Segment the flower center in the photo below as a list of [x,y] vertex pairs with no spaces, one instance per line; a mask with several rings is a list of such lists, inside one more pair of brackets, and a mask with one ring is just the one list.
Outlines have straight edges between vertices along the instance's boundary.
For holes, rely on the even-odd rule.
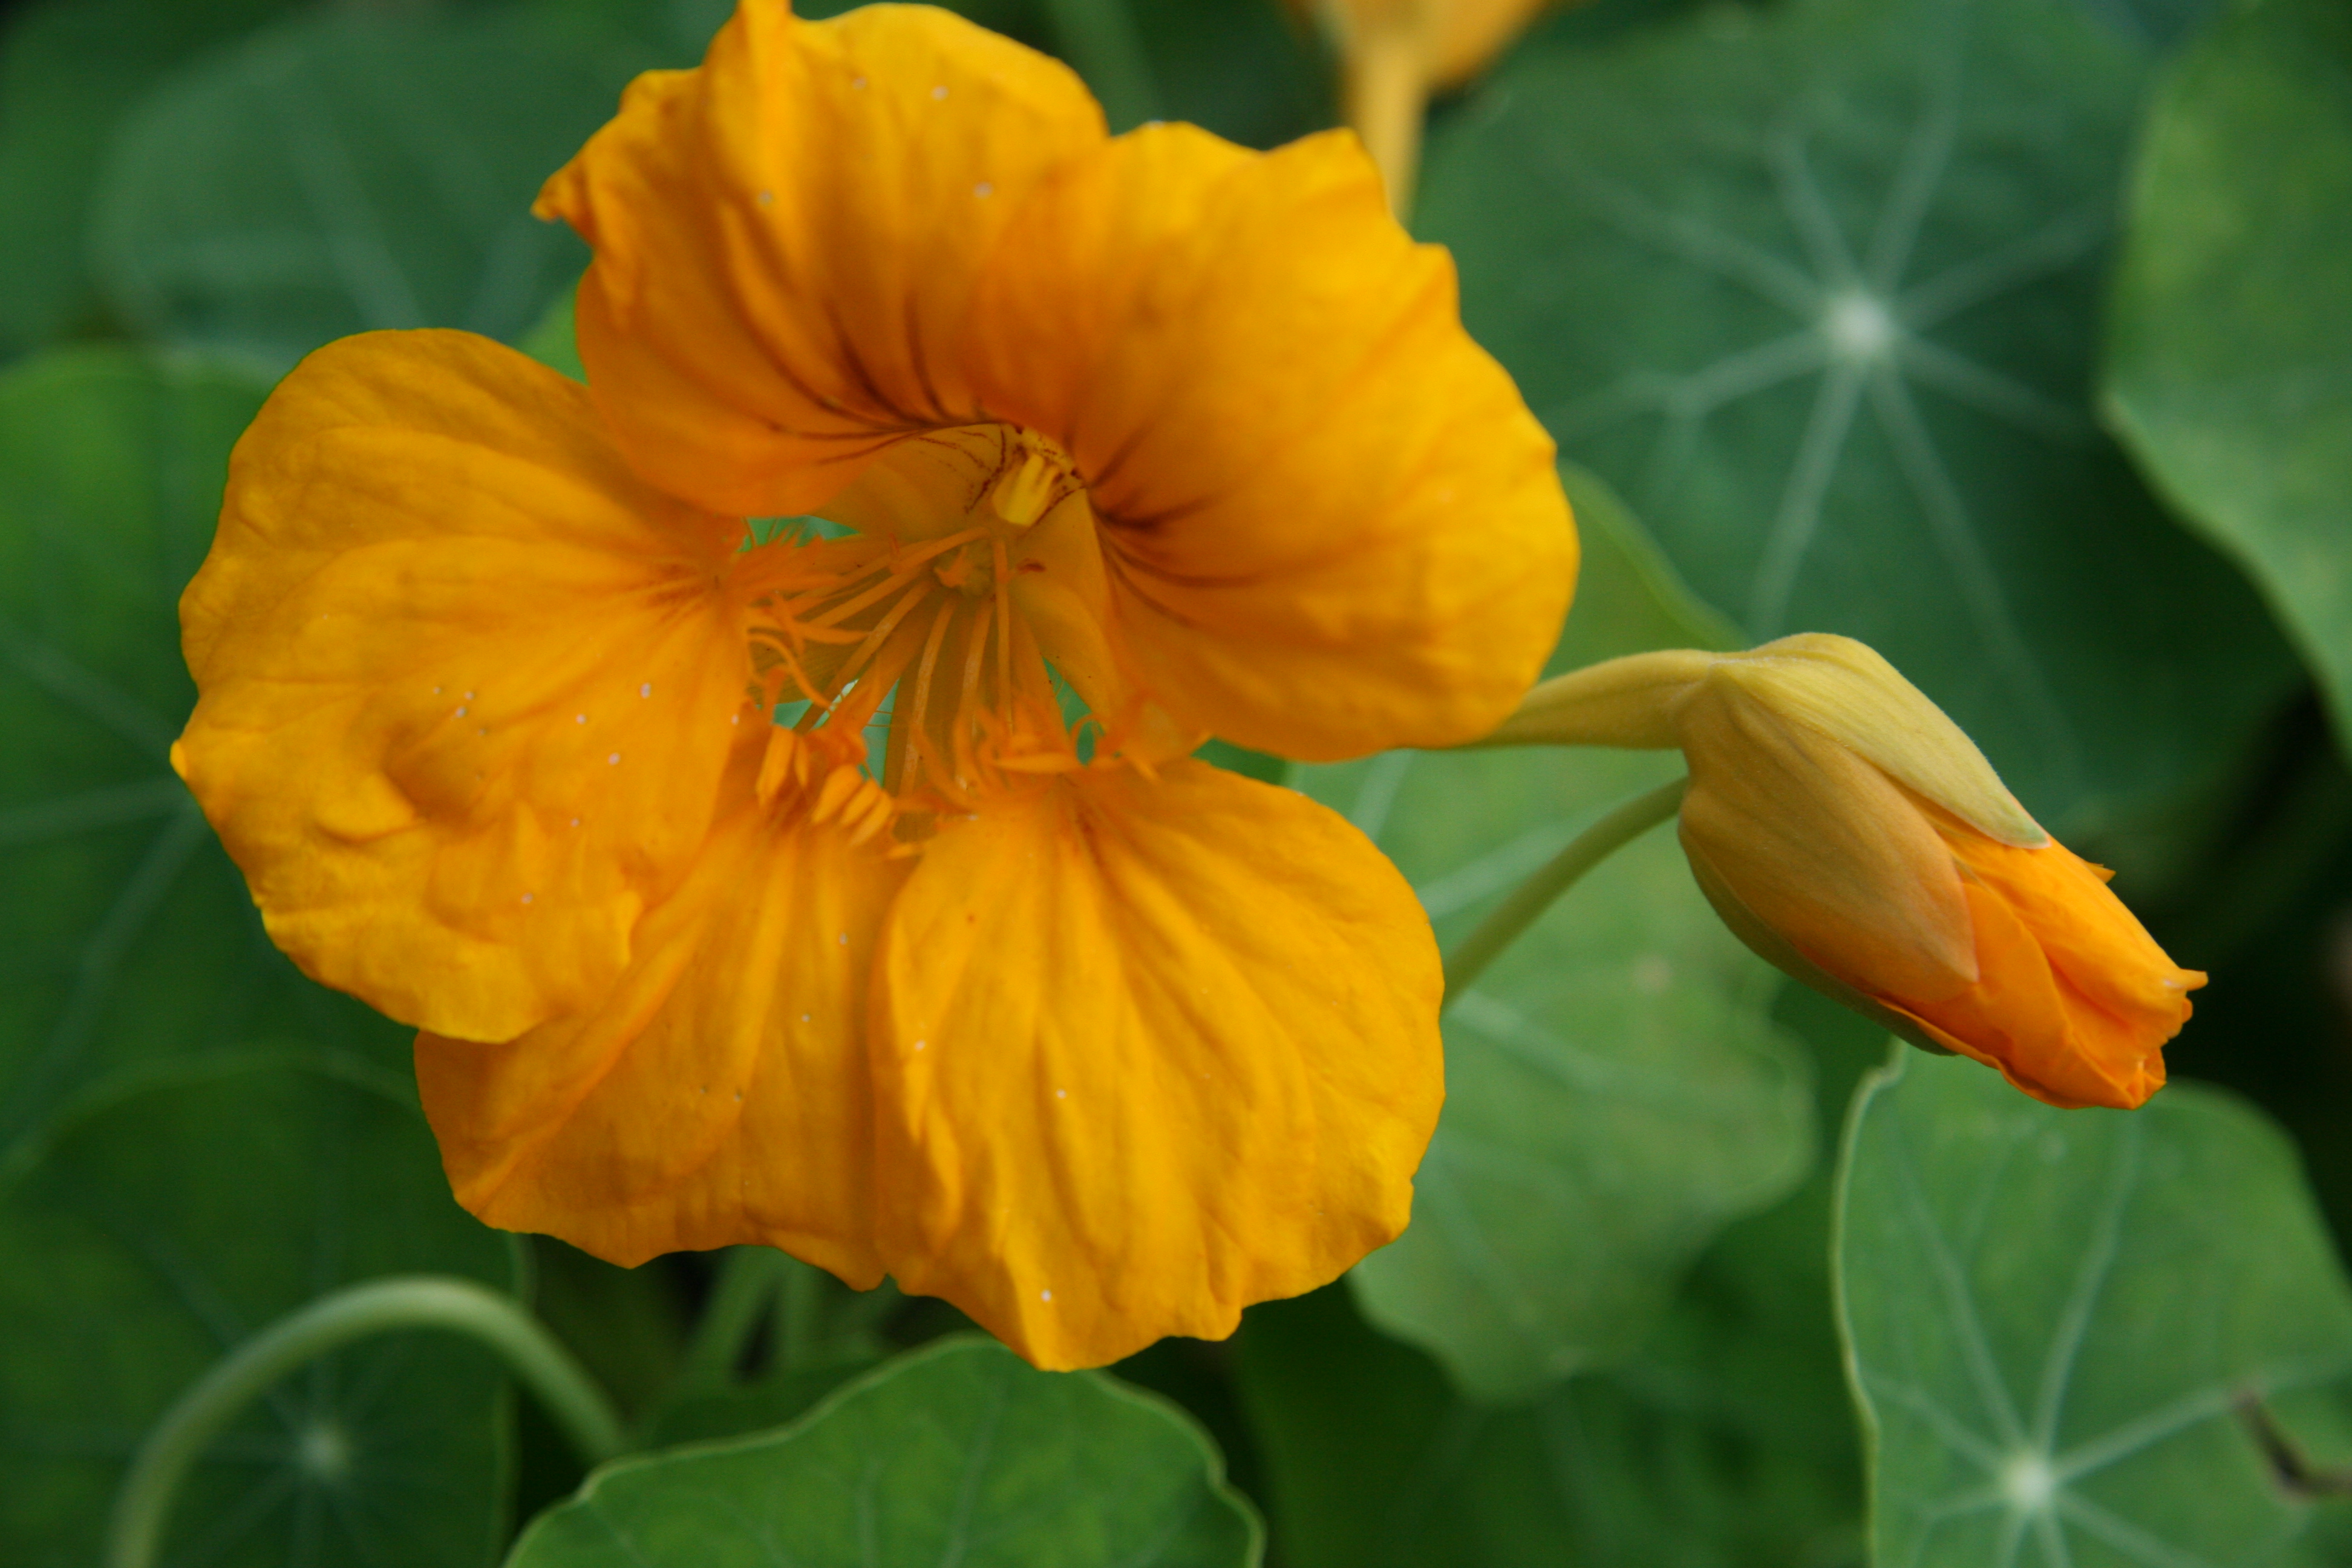
[[932,814],[969,811],[982,794],[1082,766],[1080,729],[1091,719],[1067,720],[1045,654],[1013,587],[1023,574],[1044,571],[1046,536],[1092,523],[1088,515],[1060,516],[1066,506],[1084,513],[1083,488],[1066,455],[1050,441],[1011,426],[992,424],[929,432],[896,446],[827,510],[854,531],[844,537],[788,536],[755,551],[758,579],[751,633],[753,677],[781,726],[760,789],[764,799],[793,784],[807,790],[819,820],[839,815],[863,835],[900,820],[902,835],[920,831]]

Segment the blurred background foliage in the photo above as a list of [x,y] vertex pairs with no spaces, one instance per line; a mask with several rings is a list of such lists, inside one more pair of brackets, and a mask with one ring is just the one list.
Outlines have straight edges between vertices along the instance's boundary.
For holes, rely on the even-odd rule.
[[[1253,1310],[1231,1342],[1166,1342],[1101,1376],[1034,1374],[935,1302],[848,1291],[788,1258],[746,1250],[614,1269],[554,1242],[488,1233],[451,1204],[409,1082],[404,1033],[290,970],[164,759],[191,700],[173,605],[207,544],[228,448],[276,375],[326,340],[374,327],[462,326],[563,363],[583,247],[526,207],[637,70],[694,62],[725,0],[17,0],[0,8],[0,1562],[95,1562],[111,1494],[142,1432],[226,1349],[338,1284],[403,1272],[458,1274],[524,1300],[616,1396],[643,1450],[592,1484],[549,1420],[467,1342],[411,1331],[343,1349],[286,1380],[210,1448],[175,1512],[164,1560],[195,1565],[829,1563],[1741,1566],[2352,1563],[2352,1305],[2336,1257],[2352,1223],[2352,30],[2343,0],[1618,0],[1552,14],[1432,115],[1415,226],[1457,257],[1466,319],[1559,438],[1589,558],[1556,668],[1655,646],[1737,646],[1805,628],[1871,640],[1974,734],[2032,811],[2095,860],[2179,960],[2214,973],[2147,1112],[2050,1111],[1967,1063],[1887,1054],[1871,1028],[1765,971],[1718,928],[1664,834],[1633,846],[1554,909],[1448,1016],[1449,1100],[1405,1237],[1332,1288]],[[1276,0],[968,0],[957,9],[1078,66],[1120,126],[1171,117],[1263,147],[1334,122],[1332,46]],[[1598,815],[1673,773],[1654,755],[1398,753],[1285,774],[1382,845],[1450,942]]]

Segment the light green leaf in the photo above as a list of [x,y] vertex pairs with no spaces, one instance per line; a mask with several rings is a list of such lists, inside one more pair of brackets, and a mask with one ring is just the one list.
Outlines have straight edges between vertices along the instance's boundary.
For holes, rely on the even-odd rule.
[[2287,1484],[2253,1434],[2256,1420],[2273,1422],[2310,1463],[2341,1463],[2352,1446],[2352,1299],[2285,1139],[2259,1113],[2216,1091],[2176,1084],[2138,1112],[2060,1111],[2029,1100],[1976,1064],[1897,1049],[1858,1102],[1842,1161],[1837,1244],[1843,1318],[1854,1384],[1874,1436],[1874,1546],[1878,1563],[1925,1568],[2234,1568],[2320,1560],[2305,1549],[2324,1519]]
[[[1464,1385],[1481,1398],[1516,1398],[1574,1371],[1623,1358],[1653,1327],[1680,1273],[1725,1221],[1773,1202],[1801,1175],[1810,1155],[1811,1117],[1804,1066],[1764,1017],[1778,980],[1724,931],[1695,887],[1673,834],[1659,830],[1620,852],[1554,906],[1447,1014],[1447,1104],[1417,1179],[1413,1222],[1401,1239],[1363,1261],[1352,1275],[1375,1323],[1435,1351]],[[1604,811],[1680,771],[1673,755],[1541,750],[1393,754],[1301,771],[1301,788],[1351,817],[1412,879],[1446,947],[1461,940],[1485,911]],[[1588,558],[1558,665],[1706,638],[1660,597],[1631,521],[1601,486],[1570,474]]]
[[1690,7],[1644,26],[1538,31],[1432,134],[1419,224],[1460,258],[1467,323],[1509,366],[1567,452],[1618,485],[1695,589],[1757,641],[1801,629],[1845,633],[1875,645],[1977,738],[2025,802],[2063,837],[2105,830],[2218,774],[2292,680],[2292,663],[2253,595],[2227,565],[2166,520],[2095,426],[2087,404],[2103,250],[2147,53],[2080,7],[2032,0],[1793,0],[1769,8]]
[[293,20],[257,35],[233,53],[196,62],[152,96],[124,127],[100,192],[92,249],[101,287],[119,315],[156,338],[234,355],[277,372],[321,342],[364,329],[458,327],[508,340],[520,336],[586,262],[585,248],[562,226],[535,220],[528,210],[539,187],[614,110],[621,87],[646,59],[644,46],[537,12],[390,18],[345,9]]
[[303,1037],[370,1052],[404,1070],[405,1032],[301,978],[266,940],[243,882],[168,766],[167,751],[194,697],[179,652],[175,599],[209,546],[229,447],[260,402],[260,388],[243,379],[103,350],[59,351],[0,373],[0,879],[13,893],[0,902],[0,1154],[76,1090],[112,1069],[265,1037]]
[[585,383],[586,375],[579,355],[576,334],[576,286],[560,290],[531,326],[518,341],[516,346],[532,358],[574,380]]
[[[239,1340],[331,1288],[376,1276],[421,1271],[464,1275],[506,1289],[515,1285],[511,1244],[464,1215],[449,1196],[428,1131],[400,1081],[362,1064],[332,1065],[316,1052],[221,1056],[125,1085],[60,1122],[0,1175],[0,1539],[16,1568],[85,1568],[97,1560],[107,1512],[127,1458],[151,1422]],[[166,1561],[226,1568],[381,1563],[453,1568],[493,1561],[506,1525],[509,1411],[501,1372],[489,1353],[446,1335],[408,1332],[356,1344],[291,1375],[216,1442],[182,1493],[166,1544]]]
[[2335,0],[2267,0],[2241,7],[2170,68],[2152,104],[2132,198],[2129,234],[2114,293],[2105,394],[2116,426],[2148,471],[2197,526],[2253,572],[2326,689],[2338,736],[2352,747],[2352,12]]
[[905,1355],[836,1394],[785,1432],[616,1463],[593,1474],[578,1497],[540,1517],[518,1542],[508,1568],[889,1568],[951,1563],[970,1568],[1238,1568],[1259,1562],[1262,1533],[1250,1506],[1222,1481],[1222,1462],[1201,1431],[1171,1406],[1096,1373],[1040,1373],[994,1342],[958,1337]]

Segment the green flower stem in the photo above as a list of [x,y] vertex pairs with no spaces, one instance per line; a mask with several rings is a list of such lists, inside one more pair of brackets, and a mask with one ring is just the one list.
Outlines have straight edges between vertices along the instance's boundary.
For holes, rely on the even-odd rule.
[[731,1385],[751,1340],[767,1316],[777,1289],[794,1261],[775,1248],[748,1245],[730,1248],[721,1259],[710,1296],[688,1346],[678,1375],[679,1387],[691,1394],[713,1393]]
[[799,1262],[783,1277],[777,1315],[777,1363],[781,1371],[800,1371],[819,1363],[825,1337],[825,1274],[813,1265]]
[[626,1447],[622,1424],[607,1395],[548,1331],[512,1300],[468,1279],[411,1275],[373,1280],[330,1293],[276,1322],[236,1348],[168,1409],[148,1434],[127,1472],[110,1521],[106,1568],[152,1568],[178,1489],[187,1471],[222,1429],[257,1396],[299,1366],[354,1341],[382,1332],[425,1328],[447,1330],[470,1336],[494,1350],[537,1397],[582,1457],[592,1465],[616,1456]]
[[1081,76],[1100,102],[1111,130],[1117,133],[1160,117],[1158,84],[1128,0],[1044,0],[1058,49]]
[[1518,887],[1470,933],[1444,964],[1444,1000],[1448,1005],[1468,989],[1496,958],[1569,889],[1612,854],[1676,813],[1689,784],[1686,776],[1626,801],[1601,817]]

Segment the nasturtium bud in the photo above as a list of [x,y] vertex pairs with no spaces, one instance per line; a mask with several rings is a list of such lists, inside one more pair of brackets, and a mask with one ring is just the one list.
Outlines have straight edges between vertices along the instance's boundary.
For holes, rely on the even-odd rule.
[[1679,833],[1697,882],[1727,925],[1767,961],[1926,1048],[1965,1055],[1997,1068],[2023,1091],[2057,1106],[2138,1106],[2165,1081],[2161,1048],[2184,1025],[2203,974],[2176,966],[2106,886],[2106,874],[2053,840],[2021,806],[1964,731],[1871,648],[1847,638],[1806,634],[1727,656],[1677,649],[1612,661],[1538,686],[1493,741],[1681,748],[1691,770]]

